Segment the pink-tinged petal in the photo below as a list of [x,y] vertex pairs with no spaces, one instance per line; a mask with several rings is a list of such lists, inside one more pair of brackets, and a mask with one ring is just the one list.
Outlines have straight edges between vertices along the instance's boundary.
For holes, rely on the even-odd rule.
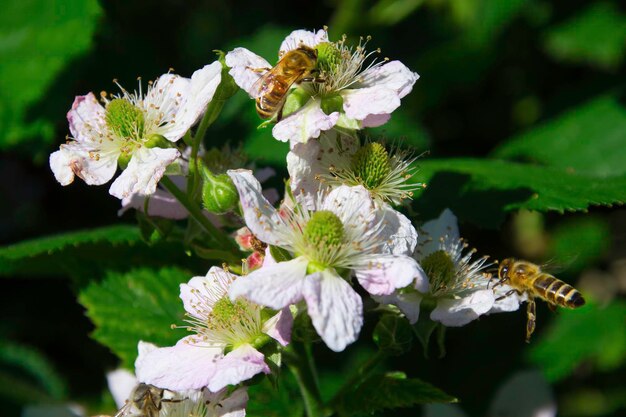
[[303,45],[313,48],[322,42],[328,42],[328,35],[326,31],[322,29],[315,32],[304,30],[296,30],[290,33],[281,44],[279,51],[279,56],[283,55],[287,52],[295,49]]
[[445,209],[437,219],[431,220],[425,223],[420,227],[419,234],[417,241],[417,248],[416,253],[418,260],[423,259],[432,253],[440,249],[440,239],[446,238],[456,242],[460,237],[459,230],[456,216],[448,209]]
[[465,297],[457,299],[442,299],[438,300],[436,308],[431,313],[430,318],[434,321],[440,322],[446,326],[453,327],[458,327],[466,325],[480,316],[488,312],[493,307],[494,301],[493,290],[480,290],[472,293]]
[[419,75],[409,69],[399,61],[392,61],[381,66],[375,67],[367,71],[362,74],[362,85],[367,87],[380,86],[393,90],[401,98],[410,93],[415,82],[419,79]]
[[204,345],[194,344],[190,336],[179,341],[175,346],[155,349],[144,356],[139,356],[135,365],[138,381],[175,391],[195,389],[200,389],[208,385],[215,375],[216,371],[216,362],[222,357],[223,348]]
[[378,211],[378,217],[383,229],[379,234],[379,238],[384,241],[383,248],[383,253],[388,253],[398,255],[412,255],[417,243],[417,232],[408,218],[387,204],[383,204]]
[[319,137],[322,131],[326,131],[332,129],[338,121],[339,115],[338,111],[327,115],[321,110],[319,101],[315,99],[310,99],[305,106],[294,113],[289,115],[274,126],[272,131],[273,137],[283,142],[300,143],[305,143],[310,139]]
[[247,387],[240,387],[234,391],[227,397],[219,401],[219,407],[216,408],[217,417],[245,417],[246,413],[246,407],[248,399]]
[[351,119],[362,121],[373,115],[384,115],[389,114],[399,107],[401,103],[398,95],[395,91],[383,86],[372,87],[346,90],[341,93],[344,101],[343,106],[346,116]]
[[265,266],[237,279],[230,287],[229,294],[232,301],[239,297],[243,297],[255,303],[269,307],[276,310],[284,308],[301,300],[308,262],[303,256],[292,260]]
[[310,210],[314,209],[314,205],[317,193],[320,187],[320,182],[316,178],[317,175],[322,173],[323,169],[319,159],[320,150],[321,146],[319,141],[312,140],[305,143],[295,143],[291,150],[287,155],[287,167],[291,181],[290,183],[292,191],[300,203]]
[[60,146],[60,150],[55,152],[50,155],[49,163],[55,177],[60,184],[65,186],[73,182],[75,176],[79,176],[87,185],[100,185],[109,181],[113,176],[117,168],[117,160],[119,156],[119,151],[112,150],[107,150],[100,152],[96,149],[92,149],[87,146],[91,144],[84,144],[77,142],[72,142]]
[[[160,109],[172,109],[172,121],[156,131],[171,141],[174,142],[182,138],[189,129],[196,124],[212,99],[221,81],[221,71],[223,66],[217,61],[207,65],[193,73],[191,79],[176,76],[176,82],[168,82],[165,88],[168,90],[163,92],[165,98],[162,102]],[[180,80],[187,80],[183,86]]]
[[375,222],[376,218],[376,213],[374,203],[370,196],[369,192],[361,185],[352,187],[343,185],[332,190],[325,198],[319,210],[329,210],[339,217],[343,224],[345,229],[359,231],[359,236],[353,236],[356,238],[363,238],[362,233],[369,229],[371,224]]
[[180,296],[186,312],[192,316],[201,319],[205,317],[212,311],[213,305],[226,295],[231,284],[237,277],[219,267],[213,266],[205,276],[198,276],[194,277],[187,283],[180,284]]
[[261,185],[250,170],[238,169],[240,170],[229,170],[228,174],[232,180],[238,191],[246,225],[256,236],[260,240],[266,243],[280,246],[282,243],[279,236],[279,231],[282,221],[277,211],[267,200],[262,193]]
[[403,293],[395,292],[389,295],[379,296],[373,296],[374,299],[381,304],[388,304],[397,306],[406,317],[411,324],[415,324],[419,318],[421,301],[423,296],[416,292],[411,292]]
[[137,379],[133,373],[125,369],[119,368],[106,374],[107,384],[110,392],[115,402],[118,409],[124,405],[138,383]]
[[180,155],[179,151],[175,149],[149,148],[142,147],[134,153],[127,167],[118,178],[114,181],[109,190],[110,194],[120,199],[126,198],[133,194],[148,195],[153,194],[168,165],[174,162]]
[[275,315],[265,322],[263,326],[263,332],[273,338],[283,346],[290,344],[293,321],[293,316],[289,307],[285,307]]
[[356,269],[356,276],[359,282],[370,294],[377,295],[388,295],[393,293],[397,289],[406,287],[415,282],[419,282],[420,291],[425,293],[428,289],[428,281],[426,275],[422,269],[413,258],[403,255],[383,255]]
[[252,241],[253,243],[253,234],[248,227],[245,226],[237,230],[234,238],[241,250],[248,251],[253,250]]
[[306,301],[308,313],[317,332],[329,348],[336,352],[343,351],[347,345],[352,343],[357,339],[363,323],[363,308],[361,298],[347,282],[333,272],[326,270],[307,276],[304,288],[304,297]]
[[226,54],[225,59],[226,65],[231,68],[229,72],[238,86],[248,93],[251,98],[256,98],[257,94],[257,89],[253,87],[258,80],[262,77],[266,69],[274,67],[265,60],[259,56],[244,48],[238,47]]
[[265,363],[263,354],[256,350],[250,345],[245,344],[238,347],[216,362],[216,372],[207,384],[209,391],[216,392],[230,385],[236,385],[243,381],[247,380],[259,373],[270,374],[269,366]]
[[107,138],[108,132],[105,117],[105,110],[103,106],[99,104],[94,94],[90,93],[84,96],[77,96],[74,101],[72,107],[67,115],[70,131],[74,139],[79,142],[89,143],[90,142],[94,143]]
[[119,217],[128,210],[132,208],[146,214],[151,217],[159,217],[168,219],[179,220],[187,218],[189,213],[172,194],[164,190],[157,189],[154,194],[147,196],[135,194],[122,199],[122,207],[118,212]]
[[263,167],[265,168],[256,169],[253,174],[257,178],[260,183],[263,183],[275,176],[276,176],[276,170],[270,167]]
[[390,120],[391,116],[390,114],[378,114],[374,115],[370,115],[361,121],[361,126],[364,128],[370,128],[377,127],[381,126],[385,124]]

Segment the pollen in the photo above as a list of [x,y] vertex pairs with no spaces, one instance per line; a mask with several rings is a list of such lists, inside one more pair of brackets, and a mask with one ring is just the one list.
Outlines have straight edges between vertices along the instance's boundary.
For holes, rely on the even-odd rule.
[[143,134],[145,123],[144,115],[143,111],[129,101],[121,98],[117,98],[107,103],[105,119],[109,128],[116,134],[122,138],[140,138]]
[[344,239],[345,234],[344,227],[340,219],[331,211],[322,210],[313,213],[310,219],[307,223],[304,230],[304,237],[307,242],[315,246],[328,245],[336,246],[342,244]]
[[352,159],[352,169],[357,177],[361,179],[363,185],[369,189],[373,189],[379,186],[391,172],[391,167],[389,155],[384,146],[376,142],[372,142],[365,145],[356,152]]

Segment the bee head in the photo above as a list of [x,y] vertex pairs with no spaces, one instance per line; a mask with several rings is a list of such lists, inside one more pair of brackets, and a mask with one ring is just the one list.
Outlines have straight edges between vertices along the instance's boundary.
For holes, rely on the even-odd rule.
[[500,279],[507,277],[510,270],[514,262],[514,260],[510,258],[508,258],[499,263],[501,264],[500,265],[498,269],[498,275]]

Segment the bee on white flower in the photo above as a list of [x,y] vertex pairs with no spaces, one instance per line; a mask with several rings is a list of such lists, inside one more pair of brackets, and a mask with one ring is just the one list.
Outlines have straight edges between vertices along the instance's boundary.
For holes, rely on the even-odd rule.
[[279,212],[263,197],[261,187],[250,171],[237,170],[228,172],[238,190],[246,224],[259,240],[287,251],[293,259],[274,263],[266,261],[265,266],[234,282],[229,291],[232,301],[241,297],[274,309],[280,309],[304,300],[314,328],[331,350],[340,351],[357,339],[363,322],[362,300],[349,283],[353,275],[363,288],[372,294],[385,295],[415,282],[422,291],[427,291],[428,283],[423,272],[415,260],[406,254],[414,249],[417,233],[409,222],[388,222],[385,214],[379,211],[367,191],[362,187],[341,186],[331,191],[320,192],[312,210],[299,203],[291,208],[285,207]]
[[[295,30],[282,43],[278,52],[279,57],[303,45],[317,50],[317,62],[316,69],[319,75],[315,81],[302,83],[297,86],[287,98],[283,110],[284,118],[273,127],[273,136],[280,141],[289,141],[293,143],[306,142],[311,138],[318,138],[320,133],[338,127],[349,129],[357,129],[380,126],[388,121],[392,112],[400,106],[400,100],[409,93],[419,76],[399,61],[376,60],[371,58],[373,53],[366,50],[366,45],[370,38],[362,39],[357,46],[349,46],[345,36],[338,41],[330,41],[326,29],[313,32],[302,30]],[[228,53],[225,62],[231,69],[229,73],[238,85],[255,99],[255,84],[268,68],[272,67],[265,59],[244,48],[239,47]]]
[[139,91],[131,93],[121,87],[121,94],[107,97],[103,94],[104,106],[100,104],[93,93],[77,97],[67,115],[72,138],[65,144],[61,145],[59,150],[50,155],[50,166],[58,182],[63,186],[73,182],[75,175],[82,179],[89,185],[100,185],[109,181],[114,175],[119,165],[123,170],[122,174],[113,182],[109,190],[112,195],[124,199],[134,194],[149,195],[155,192],[157,184],[167,169],[181,154],[173,145],[200,119],[221,81],[221,63],[215,62],[195,72],[190,79],[169,73],[161,76],[143,93],[140,82]]
[[486,257],[475,258],[475,250],[467,250],[467,243],[460,237],[456,216],[447,208],[441,214],[439,218],[426,222],[421,228],[414,256],[421,265],[429,280],[430,284],[428,291],[422,291],[413,285],[377,299],[381,303],[395,305],[404,313],[411,323],[417,322],[420,312],[420,306],[430,311],[430,319],[452,327],[463,326],[485,314],[499,312],[516,311],[522,301],[518,295],[497,299],[511,289],[507,286],[494,289],[489,287],[489,277],[484,270],[490,266]]

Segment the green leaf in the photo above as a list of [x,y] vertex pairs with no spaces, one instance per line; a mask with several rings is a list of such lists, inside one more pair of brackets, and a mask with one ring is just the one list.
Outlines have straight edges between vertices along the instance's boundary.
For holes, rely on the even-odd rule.
[[175,268],[163,268],[159,270],[140,268],[124,274],[109,272],[101,283],[92,283],[79,293],[79,301],[87,310],[87,315],[97,327],[91,337],[109,348],[122,359],[123,366],[132,369],[137,353],[137,343],[141,340],[164,346],[172,345],[187,334],[184,330],[171,330],[171,324],[183,325],[184,311],[179,295],[179,285],[187,281],[192,277],[191,273]]
[[180,243],[160,242],[149,246],[143,242],[139,229],[134,226],[118,225],[89,230],[73,232],[21,242],[0,249],[0,276],[33,276],[37,275],[44,276],[66,275],[84,281],[101,276],[104,270],[117,269],[126,270],[133,266],[159,266],[177,264],[184,264],[190,268],[200,267],[199,260],[186,256]]
[[408,378],[402,372],[392,372],[384,374],[376,374],[371,377],[351,394],[346,396],[341,406],[341,414],[346,416],[371,414],[386,409],[405,408],[421,404],[457,402],[457,399],[445,393],[439,389],[421,380],[414,378]]
[[298,387],[291,373],[283,371],[277,381],[276,387],[269,378],[266,378],[258,384],[249,387],[248,391],[250,400],[248,402],[246,408],[246,415],[249,417],[302,417],[304,412],[302,401],[299,400],[299,392]]
[[27,403],[39,400],[46,401],[61,400],[67,396],[67,387],[65,381],[55,370],[47,359],[39,352],[31,347],[19,345],[6,341],[0,341],[0,380],[11,381],[11,389],[3,391],[0,395],[5,398],[9,397],[20,402]]
[[392,314],[386,314],[381,317],[374,330],[373,338],[379,349],[394,355],[399,355],[408,351],[411,349],[413,334],[412,327],[405,318]]
[[567,267],[568,271],[579,271],[586,267],[606,253],[611,244],[611,233],[608,225],[605,219],[593,217],[571,219],[559,224],[557,228],[553,231],[551,238],[551,257],[560,265]]
[[55,78],[71,59],[88,50],[92,43],[92,38],[101,10],[96,0],[38,0],[32,1],[8,0],[3,2],[3,9],[0,18],[0,98],[0,150],[16,145],[25,139],[37,138],[41,141],[50,142],[53,137],[54,127],[52,122],[33,115],[28,115],[28,108],[40,100]]
[[578,173],[606,177],[626,174],[626,122],[626,109],[615,96],[602,96],[568,111],[562,115],[506,142],[494,152],[494,156],[499,158],[525,160]]
[[582,362],[591,362],[598,370],[609,371],[617,368],[626,362],[626,302],[616,300],[607,306],[602,307],[589,303],[585,306],[575,310],[563,310],[555,319],[546,333],[541,337],[540,341],[532,346],[529,355],[530,361],[542,368],[545,375],[550,381],[557,381],[568,377]]
[[593,66],[610,70],[617,70],[624,58],[626,50],[626,17],[613,2],[594,2],[578,14],[553,28],[547,33],[544,46],[548,53],[557,59],[575,63],[585,63]]
[[446,207],[454,211],[461,220],[470,222],[487,227],[496,227],[504,220],[505,212],[523,208],[540,211],[586,211],[590,206],[621,204],[626,200],[626,175],[612,178],[609,182],[605,179],[569,172],[559,169],[505,161],[473,159],[445,159],[421,161],[417,164],[419,170],[412,180],[418,182],[426,182],[427,188],[415,199],[416,206],[423,218],[435,218]]

